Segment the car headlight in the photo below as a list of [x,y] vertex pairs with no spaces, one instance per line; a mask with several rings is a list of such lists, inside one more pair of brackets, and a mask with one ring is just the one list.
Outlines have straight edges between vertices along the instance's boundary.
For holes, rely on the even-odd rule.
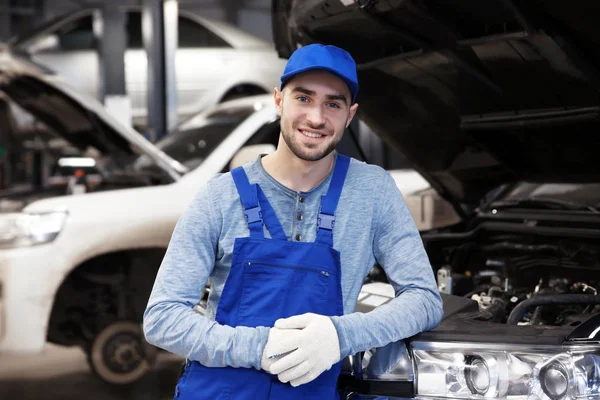
[[56,238],[62,229],[67,216],[67,211],[52,211],[54,212],[36,213],[14,213],[0,214],[0,248],[4,249],[9,248],[23,247],[50,242]]
[[413,342],[412,347],[417,374],[416,391],[418,397],[474,399],[559,400],[600,398],[600,346],[579,345],[567,346],[520,346],[488,344],[441,343],[427,342]]

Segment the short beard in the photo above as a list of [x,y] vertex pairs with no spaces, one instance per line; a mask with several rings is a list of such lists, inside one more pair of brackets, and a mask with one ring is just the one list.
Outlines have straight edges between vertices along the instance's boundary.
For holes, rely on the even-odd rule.
[[[292,135],[288,135],[282,128],[282,135],[284,140],[288,147],[296,157],[305,161],[318,161],[324,158],[332,152],[334,151],[338,143],[339,142],[331,142],[322,152],[314,154],[310,153],[307,151],[303,151],[300,144],[292,138]],[[294,127],[294,131],[296,130]]]
[[[298,129],[296,123],[292,123],[292,128],[293,132],[291,133],[284,131],[284,124],[280,123],[281,127],[281,133],[285,142],[289,148],[295,156],[302,160],[311,162],[318,161],[324,158],[334,151],[341,139],[341,134],[337,141],[333,140],[323,151],[316,154],[312,154],[311,152],[303,151],[304,150],[300,144],[294,139],[294,134]],[[333,138],[335,135],[335,131],[332,136]],[[282,110],[282,116],[283,114],[283,108]],[[283,122],[283,119],[279,120]]]

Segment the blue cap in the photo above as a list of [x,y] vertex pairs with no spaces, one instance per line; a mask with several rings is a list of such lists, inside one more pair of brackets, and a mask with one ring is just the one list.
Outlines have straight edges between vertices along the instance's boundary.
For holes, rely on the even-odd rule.
[[281,77],[281,84],[280,89],[282,89],[287,82],[296,75],[300,73],[312,70],[324,70],[336,75],[346,83],[350,91],[352,98],[352,102],[354,102],[359,88],[355,61],[348,52],[338,47],[330,45],[314,44],[310,44],[294,51],[288,61]]

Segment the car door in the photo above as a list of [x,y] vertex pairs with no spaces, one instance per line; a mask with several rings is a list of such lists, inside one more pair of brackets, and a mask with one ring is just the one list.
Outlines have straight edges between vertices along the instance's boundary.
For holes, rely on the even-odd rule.
[[98,97],[98,86],[99,72],[97,48],[97,43],[93,27],[93,10],[83,13],[77,13],[71,18],[67,19],[61,24],[43,33],[29,45],[28,50],[33,60],[54,71],[72,86],[95,97]]
[[[226,71],[228,56],[233,50],[229,44],[195,20],[181,14],[178,19],[178,47],[175,57],[175,65],[178,111],[179,116],[189,115],[204,109],[215,102],[209,100],[207,96],[227,75]],[[141,15],[141,11],[129,11],[127,21],[128,44],[125,56],[127,90],[131,98],[134,115],[145,115],[147,94],[147,56],[143,46]]]

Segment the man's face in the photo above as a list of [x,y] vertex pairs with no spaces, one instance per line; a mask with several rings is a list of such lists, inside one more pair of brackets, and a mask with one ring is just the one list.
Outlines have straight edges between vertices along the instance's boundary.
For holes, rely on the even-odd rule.
[[342,138],[345,129],[350,123],[357,109],[357,104],[351,105],[351,97],[350,92],[346,84],[336,76],[326,71],[309,71],[296,76],[287,83],[282,92],[276,88],[274,94],[277,111],[281,118],[281,133],[286,144],[295,155],[304,161],[317,161],[325,157],[333,151]]

